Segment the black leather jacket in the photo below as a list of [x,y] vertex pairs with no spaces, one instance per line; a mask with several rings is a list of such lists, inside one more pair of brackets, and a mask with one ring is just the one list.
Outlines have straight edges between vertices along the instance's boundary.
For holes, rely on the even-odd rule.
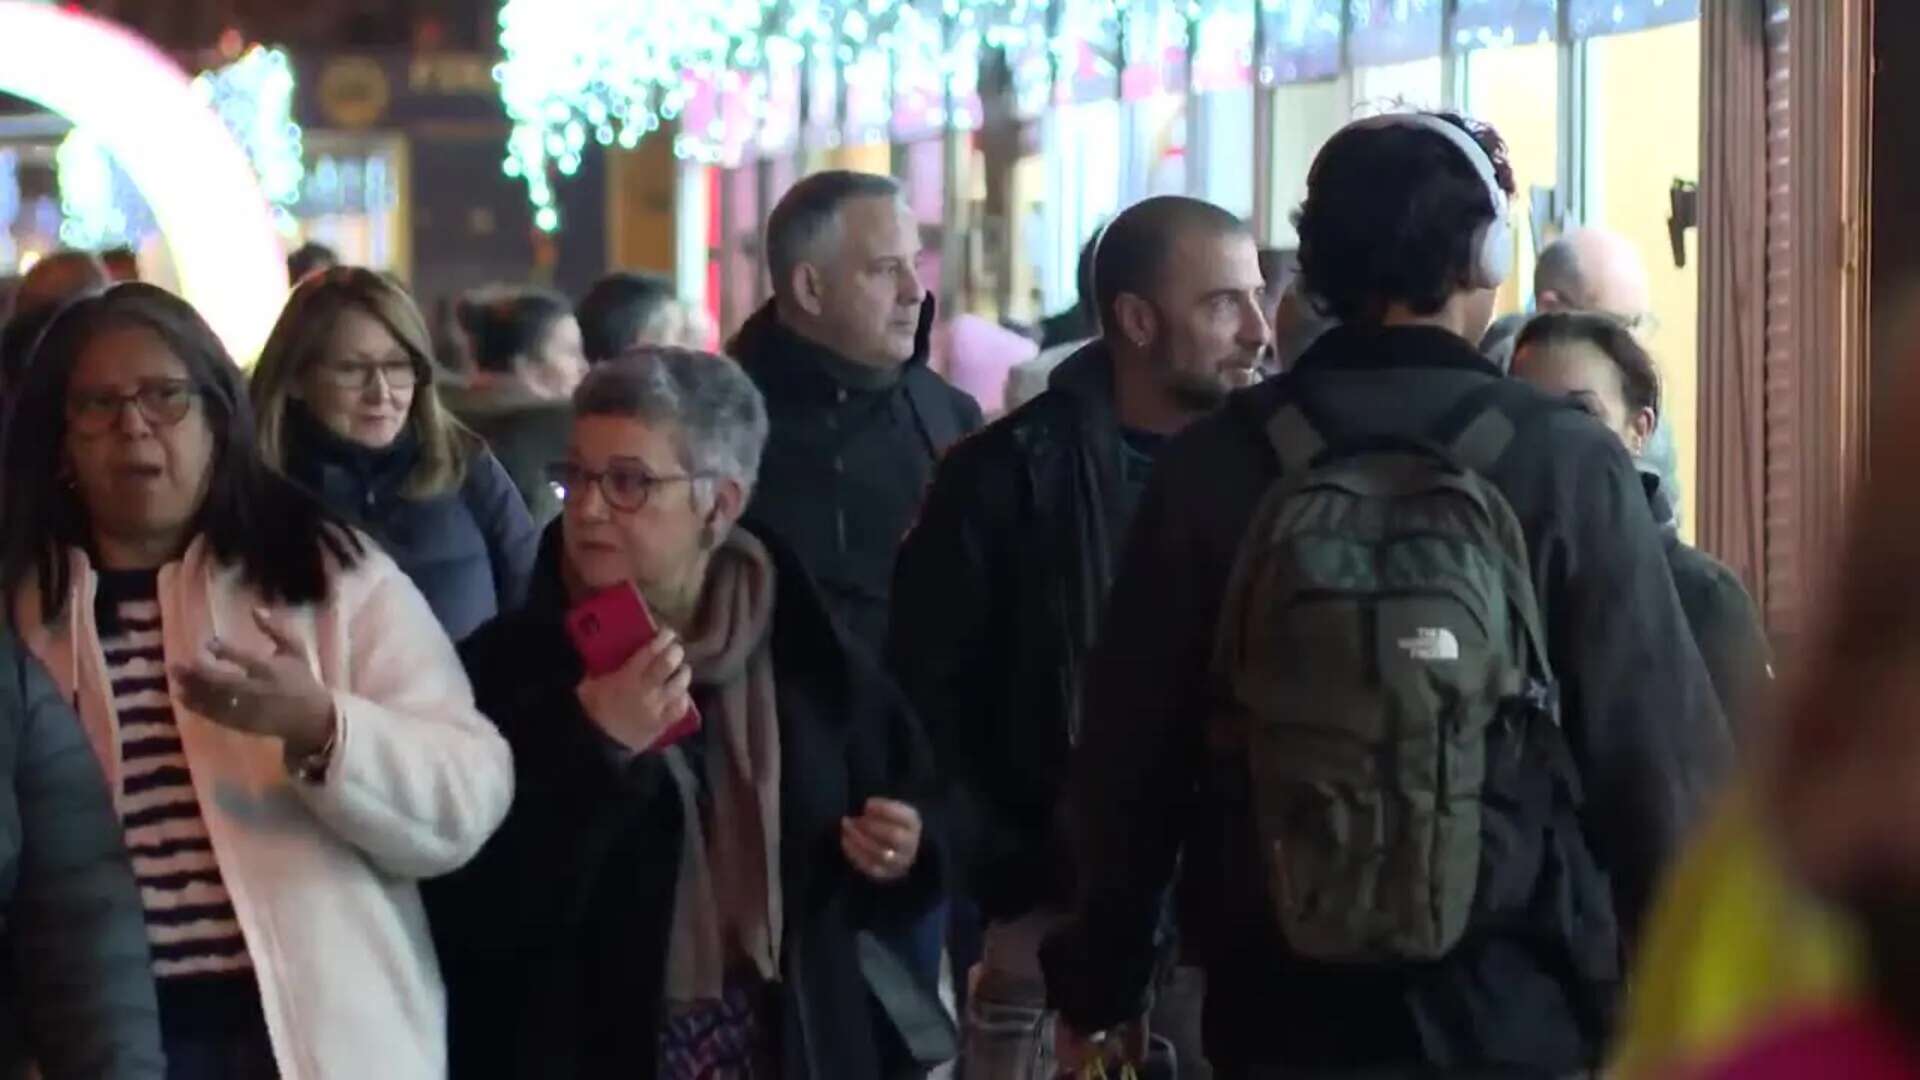
[[1112,367],[1104,346],[1096,342],[1070,357],[1053,373],[1048,391],[954,449],[941,464],[918,523],[901,549],[894,584],[888,660],[932,736],[951,790],[956,853],[965,888],[991,921],[1017,917],[1046,902],[1063,903],[1067,897],[1053,820],[1078,726],[1080,673],[1096,632],[1132,508],[1120,482],[1120,431],[1113,410]]

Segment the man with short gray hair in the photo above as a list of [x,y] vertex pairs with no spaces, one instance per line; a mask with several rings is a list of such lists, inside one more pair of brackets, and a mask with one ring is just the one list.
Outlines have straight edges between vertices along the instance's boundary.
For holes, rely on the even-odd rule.
[[810,175],[791,188],[770,214],[764,235],[774,300],[745,323],[729,350],[759,386],[767,401],[773,429],[749,518],[787,543],[814,576],[841,626],[876,655],[884,646],[890,586],[897,546],[913,520],[939,454],[983,423],[980,407],[927,367],[933,303],[918,274],[919,227],[895,179],[841,170]]

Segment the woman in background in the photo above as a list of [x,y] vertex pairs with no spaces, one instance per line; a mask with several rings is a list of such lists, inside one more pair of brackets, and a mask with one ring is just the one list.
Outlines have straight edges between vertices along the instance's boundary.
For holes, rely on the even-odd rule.
[[435,393],[430,336],[420,312],[402,288],[380,273],[345,266],[310,277],[296,289],[274,330],[252,377],[251,394],[259,425],[261,450],[267,461],[318,495],[339,516],[375,537],[426,596],[445,629],[457,642],[500,611],[515,608],[523,598],[538,545],[538,533],[505,470],[483,443],[450,416]]
[[498,456],[536,523],[543,526],[559,513],[559,502],[546,481],[543,469],[563,455],[572,418],[567,400],[588,368],[581,327],[562,295],[534,288],[488,289],[460,302],[460,322],[472,347],[473,374],[451,402],[462,421],[484,438]]
[[[1636,461],[1642,456],[1659,420],[1660,384],[1656,363],[1624,324],[1612,316],[1592,313],[1556,313],[1538,316],[1524,326],[1515,345],[1512,373],[1552,394],[1566,396],[1616,434]],[[1685,613],[1728,721],[1738,732],[1751,719],[1759,693],[1771,680],[1770,650],[1755,606],[1737,575],[1713,557],[1680,540],[1672,505],[1653,473],[1642,472],[1652,511],[1662,526],[1669,566]]]
[[[552,472],[566,492],[566,511],[549,533],[528,606],[485,627],[462,647],[483,707],[514,747],[518,795],[506,825],[472,865],[427,889],[450,992],[454,1077],[544,1080],[704,1080],[889,1080],[902,1075],[906,1016],[946,1024],[930,989],[878,975],[873,956],[891,928],[912,923],[937,900],[941,865],[918,808],[932,789],[931,752],[896,686],[834,626],[807,575],[783,550],[736,525],[752,493],[769,426],[763,400],[742,369],[726,358],[679,350],[647,350],[598,364],[579,389],[571,444]],[[589,675],[564,628],[566,614],[586,597],[614,588],[638,589],[663,632],[614,670]],[[702,723],[685,729],[689,705],[698,705]]]

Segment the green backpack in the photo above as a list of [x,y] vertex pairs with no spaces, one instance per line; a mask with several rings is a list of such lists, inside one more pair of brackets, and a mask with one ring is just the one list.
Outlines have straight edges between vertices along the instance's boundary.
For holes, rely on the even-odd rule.
[[[1325,439],[1299,398],[1283,404],[1264,427],[1283,467],[1241,543],[1217,636],[1213,670],[1224,697],[1212,733],[1231,787],[1242,792],[1262,854],[1270,904],[1290,950],[1307,959],[1338,963],[1392,963],[1442,958],[1461,940],[1482,890],[1488,846],[1502,859],[1537,864],[1538,852],[1515,852],[1498,838],[1543,836],[1546,822],[1495,822],[1488,806],[1492,773],[1525,773],[1518,760],[1535,720],[1557,726],[1550,671],[1522,531],[1505,497],[1482,475],[1503,455],[1515,432],[1495,386],[1469,393],[1429,439]],[[1528,799],[1527,816],[1546,816],[1546,804]]]

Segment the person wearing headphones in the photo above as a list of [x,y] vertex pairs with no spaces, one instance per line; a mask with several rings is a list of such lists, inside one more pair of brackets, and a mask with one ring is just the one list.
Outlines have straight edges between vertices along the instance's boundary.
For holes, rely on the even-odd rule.
[[[1363,120],[1337,133],[1319,153],[1297,221],[1303,289],[1337,323],[1288,372],[1241,393],[1163,448],[1138,510],[1086,674],[1080,732],[1064,810],[1080,890],[1065,923],[1041,950],[1061,1065],[1070,1071],[1138,1053],[1154,981],[1156,926],[1171,889],[1186,955],[1206,970],[1206,1054],[1221,1077],[1571,1076],[1597,1070],[1623,976],[1619,964],[1661,871],[1695,821],[1730,759],[1725,725],[1678,600],[1641,483],[1621,441],[1591,416],[1503,374],[1476,350],[1514,255],[1507,205],[1514,187],[1503,144],[1492,130],[1446,114],[1399,113]],[[1329,466],[1412,443],[1457,450],[1405,456],[1478,493],[1481,514],[1501,503],[1510,555],[1461,580],[1495,578],[1512,601],[1485,627],[1432,620],[1434,596],[1356,606],[1349,595],[1284,591],[1293,580],[1432,576],[1431,565],[1383,565],[1361,557],[1383,544],[1358,517],[1300,525],[1271,515],[1303,476],[1323,482]],[[1443,724],[1425,745],[1404,738],[1408,715],[1391,709],[1336,732],[1324,715],[1383,698],[1362,682],[1338,681],[1356,657],[1372,662],[1371,675],[1423,688],[1442,722],[1472,693],[1502,706],[1480,730]],[[1526,695],[1471,684],[1529,608],[1534,612]],[[1464,920],[1429,939],[1369,936],[1353,911],[1422,921],[1444,904]],[[1272,774],[1314,765],[1334,777],[1284,806],[1270,798]],[[1250,599],[1326,606],[1323,619],[1249,608]],[[1513,767],[1498,747],[1551,754],[1552,772]],[[1407,890],[1405,880],[1437,880],[1441,862],[1465,896]],[[1538,806],[1499,805],[1495,773],[1542,800]],[[1460,771],[1410,776],[1406,760],[1468,761]],[[1303,819],[1324,825],[1290,848],[1271,841]],[[1276,531],[1321,530],[1298,548],[1267,547]],[[1258,551],[1266,571],[1232,587],[1237,562]],[[1438,541],[1421,549],[1447,565],[1473,564]],[[1409,818],[1435,823],[1426,844],[1405,842]],[[1393,475],[1371,489],[1336,493],[1384,503]],[[1320,439],[1302,445],[1289,415],[1305,416]]]

